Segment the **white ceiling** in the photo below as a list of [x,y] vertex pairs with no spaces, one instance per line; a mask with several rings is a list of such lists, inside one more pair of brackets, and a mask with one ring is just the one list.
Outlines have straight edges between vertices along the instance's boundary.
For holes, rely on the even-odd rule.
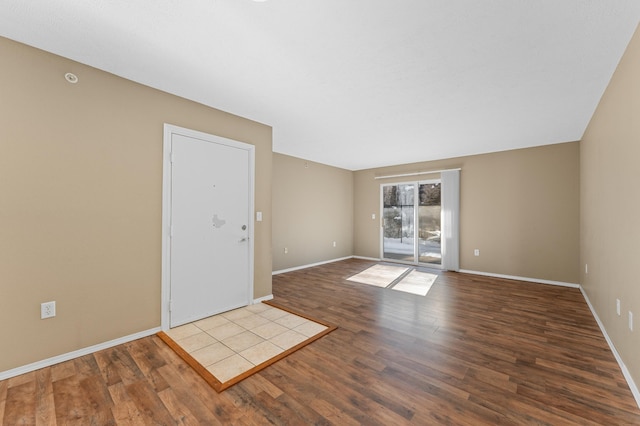
[[274,151],[352,170],[579,140],[640,18],[640,0],[270,0],[261,3],[245,0],[1,0],[0,4],[0,35],[67,57],[140,83],[273,126]]

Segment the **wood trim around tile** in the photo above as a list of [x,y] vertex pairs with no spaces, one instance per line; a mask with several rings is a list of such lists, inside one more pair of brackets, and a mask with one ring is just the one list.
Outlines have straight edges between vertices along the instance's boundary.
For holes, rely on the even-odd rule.
[[263,303],[325,326],[328,328],[324,330],[262,363],[231,379],[225,382],[220,381],[176,342],[163,331],[158,332],[157,336],[175,352],[189,365],[215,390],[219,393],[250,376],[256,373],[291,354],[305,346],[339,328],[332,324],[313,318],[277,304],[270,301],[263,301]]

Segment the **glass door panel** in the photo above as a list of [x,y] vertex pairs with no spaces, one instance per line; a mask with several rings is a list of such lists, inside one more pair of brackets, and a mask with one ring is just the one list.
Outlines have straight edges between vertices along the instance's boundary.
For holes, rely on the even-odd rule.
[[418,229],[418,262],[437,265],[441,265],[441,199],[440,194],[441,184],[438,182],[419,183]]
[[397,185],[385,185],[382,187],[383,207],[383,258],[411,262],[415,262],[415,237],[414,221],[415,211],[414,207],[415,191],[415,184],[399,184]]
[[387,185],[381,186],[383,227],[382,257],[386,259],[437,266],[441,265],[441,206],[440,189],[441,185],[439,180]]

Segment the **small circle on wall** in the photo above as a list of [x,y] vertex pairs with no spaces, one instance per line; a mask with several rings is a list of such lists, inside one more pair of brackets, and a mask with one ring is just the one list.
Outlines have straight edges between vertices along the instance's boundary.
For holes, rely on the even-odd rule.
[[76,84],[79,80],[77,76],[74,74],[69,72],[65,74],[65,78],[68,82],[72,84]]

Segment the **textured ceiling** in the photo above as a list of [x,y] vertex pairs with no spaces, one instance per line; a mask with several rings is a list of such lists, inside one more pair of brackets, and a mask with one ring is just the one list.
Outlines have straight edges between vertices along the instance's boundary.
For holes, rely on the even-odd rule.
[[134,81],[273,126],[274,151],[352,170],[579,140],[609,80],[640,19],[640,0],[398,0],[271,0],[260,3],[249,0],[1,0],[0,5],[0,35],[76,60]]

